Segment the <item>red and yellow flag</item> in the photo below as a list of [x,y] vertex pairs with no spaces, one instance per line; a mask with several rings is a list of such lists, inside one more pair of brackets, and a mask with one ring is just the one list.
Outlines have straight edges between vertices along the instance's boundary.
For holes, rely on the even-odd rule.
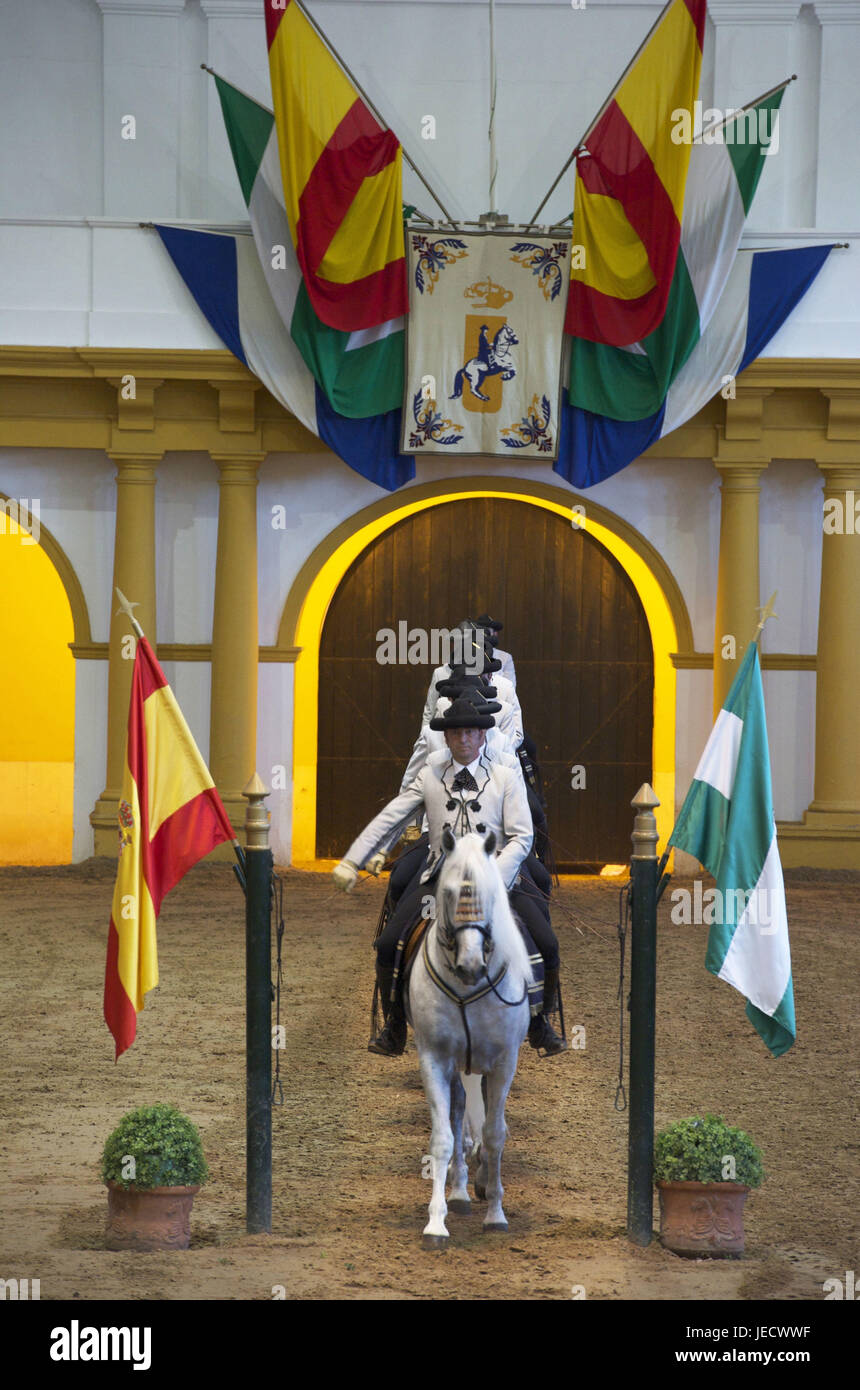
[[144,637],[138,640],[132,682],[126,754],[119,812],[119,859],[109,931],[104,998],[104,1016],[116,1042],[116,1058],[132,1044],[136,1031],[136,1016],[144,1007],[144,995],[159,982],[155,926],[163,899],[190,868],[217,845],[236,837],[210,774],[149,643]]
[[581,267],[573,254],[565,331],[574,336],[619,347],[633,344],[655,329],[663,319],[678,253],[686,181],[691,149],[690,143],[676,143],[679,122],[671,116],[680,109],[692,112],[698,91],[707,0],[670,0],[642,51],[616,89],[577,158],[573,230],[574,245],[584,249]]
[[324,324],[349,332],[371,327],[406,314],[408,305],[402,206],[402,151],[395,134],[379,123],[312,26],[297,0],[264,0],[272,91],[286,211],[294,247],[313,309]]

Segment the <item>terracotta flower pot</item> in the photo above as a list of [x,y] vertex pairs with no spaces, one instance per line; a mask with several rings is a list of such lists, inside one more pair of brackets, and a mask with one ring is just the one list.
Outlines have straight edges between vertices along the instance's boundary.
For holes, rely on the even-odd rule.
[[190,1216],[194,1196],[199,1190],[199,1186],[182,1186],[147,1189],[126,1188],[114,1182],[108,1182],[108,1214],[106,1230],[106,1247],[111,1250],[130,1250],[147,1251],[188,1249],[190,1241]]
[[744,1204],[751,1189],[748,1185],[732,1182],[703,1183],[694,1181],[658,1182],[661,1218],[660,1243],[677,1254],[688,1256],[729,1256],[741,1254],[744,1249]]

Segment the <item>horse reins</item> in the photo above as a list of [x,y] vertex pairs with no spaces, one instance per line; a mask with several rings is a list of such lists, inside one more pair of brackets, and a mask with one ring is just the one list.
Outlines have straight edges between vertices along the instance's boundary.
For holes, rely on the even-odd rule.
[[[526,984],[521,1000],[515,1001],[505,1000],[495,988],[507,972],[508,964],[504,963],[495,979],[491,979],[485,960],[485,972],[488,984],[479,986],[467,996],[461,996],[449,987],[432,964],[428,952],[428,933],[423,942],[422,955],[425,967],[430,978],[443,994],[459,1007],[466,1040],[466,1058],[465,1075],[471,1075],[472,1049],[471,1033],[469,1027],[466,1011],[467,1005],[484,997],[492,991],[505,1006],[516,1007],[527,1000],[528,988]],[[449,940],[460,932],[467,930],[478,930],[482,936],[485,944],[491,943],[491,933],[489,927],[476,923],[467,923],[444,933]],[[447,947],[440,941],[443,949],[452,949],[455,943],[451,940],[451,945]]]

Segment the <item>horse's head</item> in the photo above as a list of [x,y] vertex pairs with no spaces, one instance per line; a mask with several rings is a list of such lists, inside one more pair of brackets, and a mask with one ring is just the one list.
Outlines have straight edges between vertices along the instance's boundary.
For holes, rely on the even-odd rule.
[[443,832],[442,843],[447,856],[438,881],[436,918],[437,937],[443,949],[449,954],[453,971],[465,984],[474,985],[484,976],[493,949],[492,916],[501,880],[493,856],[496,840],[492,831],[485,837],[472,833],[456,840],[448,829]]
[[499,330],[494,340],[494,348],[503,350],[511,346],[518,345],[519,341],[510,325],[506,323]]

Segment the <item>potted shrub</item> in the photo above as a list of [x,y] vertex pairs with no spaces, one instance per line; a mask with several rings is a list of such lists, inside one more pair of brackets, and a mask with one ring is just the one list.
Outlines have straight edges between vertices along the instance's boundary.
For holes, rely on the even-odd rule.
[[127,1113],[105,1143],[102,1159],[102,1177],[108,1188],[108,1212],[106,1242],[108,1249],[163,1250],[187,1249],[190,1241],[190,1214],[194,1196],[209,1176],[198,1130],[191,1120],[172,1105],[154,1104]]
[[660,1238],[664,1246],[681,1255],[734,1256],[744,1251],[743,1206],[751,1189],[759,1186],[765,1177],[761,1152],[746,1132],[731,1126],[721,1117],[710,1115],[682,1119],[659,1133],[655,1143],[655,1178],[659,1192],[661,1220]]

